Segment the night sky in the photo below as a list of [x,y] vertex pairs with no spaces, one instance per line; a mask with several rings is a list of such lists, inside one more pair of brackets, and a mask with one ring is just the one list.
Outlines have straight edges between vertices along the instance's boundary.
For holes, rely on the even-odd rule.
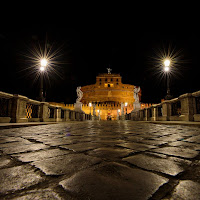
[[56,71],[61,74],[61,77],[52,73],[49,80],[45,79],[46,101],[51,101],[69,103],[74,103],[76,98],[76,87],[95,83],[96,76],[100,73],[107,73],[106,68],[110,67],[113,73],[120,73],[122,77],[122,83],[140,86],[142,90],[142,102],[147,103],[158,103],[163,99],[166,94],[166,79],[162,79],[157,75],[155,75],[155,64],[154,59],[156,56],[155,52],[159,49],[166,49],[171,45],[177,52],[181,50],[179,61],[177,68],[178,74],[171,77],[170,87],[172,95],[176,97],[182,94],[200,90],[199,71],[200,39],[199,34],[194,31],[188,32],[170,32],[143,30],[138,30],[115,28],[116,29],[106,28],[65,28],[51,25],[53,26],[33,26],[30,28],[18,28],[0,31],[0,64],[1,68],[0,75],[0,91],[15,94],[21,94],[35,100],[39,94],[39,78],[36,82],[34,75],[29,75],[29,71],[25,69],[32,64],[22,54],[28,54],[28,48],[30,49],[35,45],[39,44],[43,45],[47,39],[49,45],[53,45],[52,50],[60,48],[60,56],[57,60],[58,64]]

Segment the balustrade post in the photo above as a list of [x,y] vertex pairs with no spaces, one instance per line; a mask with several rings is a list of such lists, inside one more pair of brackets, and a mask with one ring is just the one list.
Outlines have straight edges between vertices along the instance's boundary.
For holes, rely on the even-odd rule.
[[24,96],[18,95],[14,94],[16,95],[13,95],[12,103],[11,116],[11,122],[15,122],[17,123],[24,122],[28,122],[28,118],[26,116],[26,106],[28,99],[28,98]]
[[49,121],[49,115],[48,113],[49,109],[48,111],[49,107],[48,109],[49,103],[43,102],[40,104],[40,111],[39,115],[40,119],[41,122],[45,122]]
[[61,116],[61,109],[62,108],[58,107],[54,110],[56,111],[55,114],[55,118],[57,122],[58,122],[62,121]]
[[170,120],[171,112],[171,105],[170,101],[166,100],[162,103],[161,102],[162,108],[162,121],[169,121]]
[[191,93],[189,93],[179,96],[178,100],[179,99],[181,103],[181,115],[183,115],[184,119],[182,120],[187,121],[194,121],[195,102],[195,98],[193,97]]

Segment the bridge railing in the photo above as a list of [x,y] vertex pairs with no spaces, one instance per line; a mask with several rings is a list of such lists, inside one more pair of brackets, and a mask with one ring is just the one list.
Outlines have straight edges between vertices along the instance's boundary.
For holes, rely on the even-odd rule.
[[137,121],[200,121],[200,91],[196,91],[198,92],[183,94],[185,95],[181,95],[177,98],[171,99],[172,100],[167,100],[159,104],[153,105],[151,107],[131,112],[131,117],[126,116],[126,119],[129,119]]
[[62,122],[72,120],[80,121],[85,120],[91,120],[91,116],[82,112],[72,110],[58,106],[52,105],[46,102],[42,102],[30,99],[24,96],[14,94],[14,95],[2,92],[0,92],[0,123],[19,122]]

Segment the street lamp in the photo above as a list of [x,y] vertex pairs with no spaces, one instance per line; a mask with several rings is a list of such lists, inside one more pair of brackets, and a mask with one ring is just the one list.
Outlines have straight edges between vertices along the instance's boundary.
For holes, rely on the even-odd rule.
[[48,63],[47,59],[44,58],[40,60],[40,73],[41,77],[40,88],[40,101],[43,101],[41,102],[45,101],[43,89],[43,80],[44,72],[48,64]]
[[120,109],[118,109],[117,112],[117,120],[121,119],[120,118],[119,116],[120,114]]
[[166,74],[167,82],[167,95],[165,96],[165,100],[169,100],[173,97],[170,95],[169,80],[169,76],[170,68],[171,61],[169,59],[165,59],[164,62],[164,70]]
[[89,103],[90,110],[90,114],[91,116],[91,111],[92,103]]
[[128,103],[126,102],[125,101],[126,113],[127,115],[127,107]]

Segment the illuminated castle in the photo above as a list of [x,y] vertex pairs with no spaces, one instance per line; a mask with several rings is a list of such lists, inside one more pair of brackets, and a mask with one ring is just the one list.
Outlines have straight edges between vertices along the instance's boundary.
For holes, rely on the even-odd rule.
[[[110,69],[108,69],[108,73],[99,74],[96,78],[96,83],[94,84],[81,87],[83,94],[81,101],[83,103],[82,108],[82,109],[85,113],[90,114],[90,112],[93,116],[94,105],[95,107],[95,111],[97,116],[100,116],[101,120],[105,120],[109,118],[113,119],[111,120],[116,120],[118,114],[120,115],[122,111],[121,110],[121,103],[125,104],[124,110],[124,114],[129,113],[134,109],[133,105],[135,101],[134,96],[134,90],[135,86],[133,85],[127,84],[123,84],[122,81],[122,77],[118,74],[112,74],[110,73]],[[64,104],[53,103],[51,104],[57,105],[73,110],[74,108],[74,104],[68,104],[64,105]],[[138,94],[139,98],[139,101],[141,101],[141,89]],[[150,105],[142,104],[141,103],[141,108],[147,107]]]

